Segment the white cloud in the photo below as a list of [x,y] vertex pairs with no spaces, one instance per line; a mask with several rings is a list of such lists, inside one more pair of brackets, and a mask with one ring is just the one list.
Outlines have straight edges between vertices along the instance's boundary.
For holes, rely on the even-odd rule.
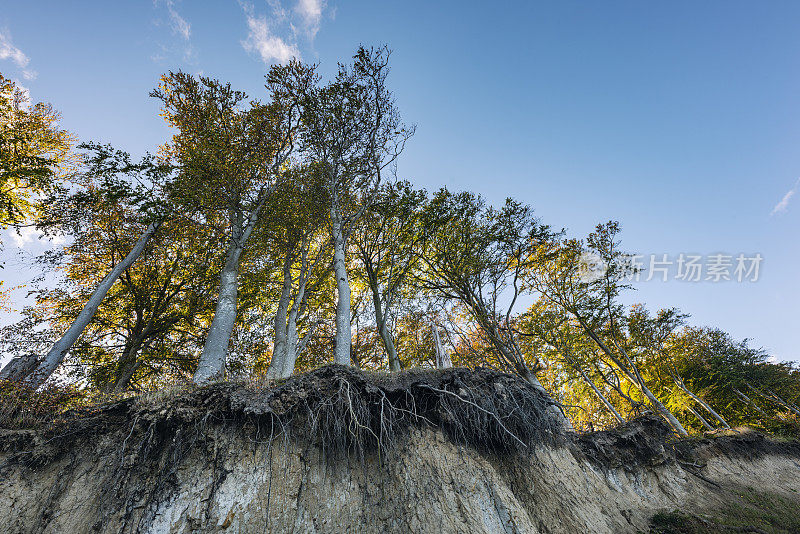
[[295,9],[302,19],[305,30],[309,37],[313,40],[319,30],[323,10],[325,6],[324,0],[298,0]]
[[30,61],[27,55],[18,48],[12,44],[12,40],[10,34],[7,32],[0,32],[0,60],[10,59],[22,70],[22,74],[25,79],[30,80],[35,79],[38,74],[34,71],[27,68]]
[[[43,233],[33,226],[27,226],[19,229],[19,231],[13,230],[9,230],[8,233],[17,248],[24,248],[29,243],[40,240],[44,237]],[[66,241],[65,237],[60,235],[57,235],[45,238],[45,240],[54,246],[64,244]]]
[[773,208],[770,215],[774,215],[778,213],[786,212],[789,202],[795,194],[800,186],[800,178],[798,178],[792,187]]
[[40,237],[41,233],[34,227],[23,227],[18,232],[14,230],[10,230],[9,233],[16,246],[19,248],[23,248],[27,243],[32,242]]
[[278,36],[271,33],[266,17],[256,17],[252,12],[247,14],[247,22],[249,30],[248,38],[241,43],[245,50],[249,52],[257,52],[263,61],[268,64],[273,62],[286,63],[293,58],[300,58],[300,53],[296,45],[288,43]]
[[173,32],[181,36],[184,40],[189,41],[191,34],[191,25],[176,11],[173,0],[166,0],[165,3],[169,14],[171,27]]
[[[197,58],[193,47],[191,43],[191,24],[183,17],[177,11],[174,0],[154,0],[154,5],[157,6],[163,4],[166,8],[169,20],[169,26],[173,34],[179,37],[185,43],[184,52],[184,61],[192,62]],[[156,62],[164,61],[168,57],[169,49],[160,43],[161,52],[153,55],[151,59]],[[156,23],[161,25],[161,22]]]

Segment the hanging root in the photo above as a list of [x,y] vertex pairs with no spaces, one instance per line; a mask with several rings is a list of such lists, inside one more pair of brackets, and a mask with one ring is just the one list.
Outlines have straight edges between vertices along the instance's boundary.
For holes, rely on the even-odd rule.
[[291,420],[294,431],[311,437],[315,443],[332,456],[373,451],[383,454],[391,450],[411,426],[439,428],[456,443],[472,446],[486,452],[523,452],[529,450],[537,441],[552,440],[560,434],[560,426],[548,416],[548,399],[524,381],[512,376],[485,369],[416,370],[392,374],[363,372],[349,367],[331,365],[292,378],[271,390],[239,390],[231,393],[231,409],[255,416],[270,416]]
[[[329,365],[291,378],[276,385],[259,387],[235,382],[219,383],[200,388],[170,390],[158,395],[146,395],[74,411],[51,423],[44,432],[53,446],[47,457],[68,449],[73,438],[120,428],[120,457],[126,461],[133,441],[149,433],[148,441],[171,440],[190,448],[205,442],[205,428],[234,425],[241,429],[271,428],[270,439],[294,437],[319,447],[328,458],[361,457],[376,451],[380,459],[394,449],[412,427],[438,429],[457,444],[470,446],[484,453],[529,453],[537,442],[558,440],[563,433],[560,423],[551,419],[549,398],[518,377],[486,369],[411,370],[398,373],[366,372],[340,365]],[[189,436],[178,436],[182,429],[197,429]],[[25,461],[33,461],[29,454]]]

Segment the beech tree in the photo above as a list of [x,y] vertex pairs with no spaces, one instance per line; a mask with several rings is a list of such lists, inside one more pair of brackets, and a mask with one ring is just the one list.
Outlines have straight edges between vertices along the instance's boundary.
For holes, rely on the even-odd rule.
[[787,432],[792,434],[797,433],[800,408],[800,369],[788,362],[769,362],[767,353],[759,348],[751,347],[747,340],[737,341],[729,334],[717,328],[701,328],[688,326],[672,335],[666,345],[677,373],[688,389],[705,401],[732,427],[744,425],[773,432]]
[[0,75],[0,229],[27,223],[38,213],[41,204],[37,201],[56,190],[58,173],[69,171],[74,160],[70,150],[75,142],[74,136],[57,125],[61,115],[49,104],[43,103],[31,104],[27,95],[10,80]]
[[351,293],[347,264],[348,240],[356,225],[372,202],[384,175],[402,151],[413,130],[403,126],[392,95],[387,86],[389,52],[387,48],[371,49],[359,47],[350,65],[340,64],[336,77],[328,84],[311,86],[303,92],[303,127],[300,139],[301,150],[305,157],[318,166],[326,188],[329,201],[329,226],[333,249],[333,266],[337,289],[336,329],[334,362],[341,364],[350,365],[350,347],[352,339],[350,323]]
[[[599,226],[587,239],[588,245],[585,249],[582,242],[572,239],[542,243],[538,249],[536,260],[530,263],[531,268],[526,272],[525,285],[540,293],[554,305],[559,307],[576,320],[585,333],[624,376],[637,387],[656,411],[665,418],[677,433],[686,436],[686,430],[671,411],[659,400],[649,387],[633,354],[629,353],[623,341],[625,337],[624,309],[616,300],[621,291],[629,287],[626,278],[632,268],[628,255],[620,251],[618,238],[619,226],[613,221]],[[586,252],[599,259],[604,268],[598,276],[586,276]]]
[[106,295],[125,270],[129,268],[143,252],[149,241],[162,224],[164,205],[161,201],[158,192],[170,178],[172,169],[147,154],[138,164],[132,162],[129,154],[96,144],[81,145],[87,150],[85,168],[74,176],[75,184],[85,186],[75,191],[60,187],[44,204],[47,208],[37,223],[46,232],[79,234],[93,217],[98,207],[118,202],[122,199],[144,215],[146,225],[143,231],[123,257],[119,259],[99,282],[81,310],[64,333],[41,360],[32,361],[36,355],[13,359],[0,373],[0,378],[14,378],[22,380],[35,388],[44,383],[58,367],[93,317]]
[[[140,258],[124,272],[101,305],[87,330],[72,350],[71,359],[79,359],[87,364],[89,381],[101,389],[118,392],[129,388],[140,389],[154,378],[184,375],[194,368],[195,360],[192,355],[208,325],[206,319],[213,310],[211,296],[213,291],[219,248],[215,243],[178,219],[168,219],[151,240]],[[81,250],[72,250],[68,275],[76,282],[86,283],[92,279],[91,266],[113,258],[116,243],[125,240],[125,226],[118,225],[115,233],[108,226],[88,235]]]
[[[313,337],[320,321],[309,318],[309,303],[317,291],[325,285],[330,266],[330,241],[324,228],[327,199],[318,168],[313,167],[294,170],[280,187],[270,210],[270,218],[266,221],[261,239],[267,240],[267,244],[276,256],[279,276],[279,295],[274,316],[274,339],[272,357],[266,374],[267,378],[286,378],[293,373],[298,354],[302,353]],[[298,326],[303,320],[306,324],[303,336]]]
[[266,104],[255,100],[248,102],[246,94],[216,80],[201,76],[196,78],[183,72],[171,72],[163,77],[160,86],[150,94],[163,102],[162,115],[177,132],[164,150],[181,170],[171,190],[173,200],[202,212],[204,221],[227,238],[227,249],[220,273],[216,309],[194,377],[196,383],[202,384],[217,378],[223,373],[232,330],[236,320],[239,264],[248,240],[256,227],[263,208],[273,192],[293,152],[296,132],[299,125],[300,111],[297,95],[306,91],[314,78],[313,69],[296,62],[283,66],[273,66],[268,73],[266,86],[271,100]]
[[410,290],[409,279],[418,262],[419,250],[424,244],[419,218],[420,212],[426,198],[425,192],[414,190],[409,182],[383,185],[353,235],[353,242],[361,265],[355,276],[369,288],[372,298],[376,328],[387,356],[390,371],[399,371],[401,366],[394,341],[393,327],[398,306]]
[[682,398],[678,405],[688,411],[709,430],[715,428],[692,405],[699,406],[700,411],[716,423],[725,428],[731,428],[727,422],[708,402],[692,391],[682,378],[676,362],[680,351],[670,350],[669,346],[688,316],[681,313],[675,308],[659,310],[654,317],[640,304],[632,307],[627,316],[627,329],[634,344],[650,356],[647,367],[651,374],[657,374],[660,382],[665,389],[676,391]]
[[563,364],[563,372],[571,379],[582,381],[597,398],[616,423],[623,423],[625,419],[616,408],[602,386],[595,383],[594,374],[602,372],[599,368],[593,369],[588,360],[593,360],[592,347],[587,345],[585,337],[581,335],[580,328],[571,321],[570,317],[561,312],[545,299],[539,298],[525,313],[518,322],[517,327],[522,335],[526,336],[525,342],[536,338],[540,343],[532,350],[539,350],[545,355],[549,349],[554,353],[551,359],[559,361]]
[[[541,365],[536,359],[529,363],[521,350],[517,333],[513,327],[515,305],[522,291],[521,277],[536,246],[550,235],[549,229],[538,222],[529,207],[510,199],[499,209],[487,207],[480,197],[471,193],[452,193],[443,189],[436,193],[426,206],[422,215],[424,231],[429,234],[420,257],[421,267],[418,282],[425,289],[436,292],[442,297],[459,301],[479,328],[481,333],[505,368],[518,374],[549,398],[549,394],[535,376]],[[568,426],[568,422],[559,408],[551,404],[551,414],[556,421]]]

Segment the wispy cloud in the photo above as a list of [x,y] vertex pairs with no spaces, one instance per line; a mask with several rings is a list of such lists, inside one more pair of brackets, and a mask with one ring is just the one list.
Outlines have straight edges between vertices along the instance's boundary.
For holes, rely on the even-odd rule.
[[770,214],[771,216],[780,213],[785,212],[787,209],[790,201],[800,187],[800,178],[798,178],[790,189],[773,208]]
[[301,17],[303,27],[309,38],[313,40],[319,30],[322,17],[322,13],[325,6],[324,0],[298,0],[294,10]]
[[[286,63],[293,58],[300,58],[301,54],[296,44],[288,42],[274,33],[265,16],[257,16],[252,5],[242,4],[247,18],[248,36],[241,43],[246,51],[258,53],[264,63],[268,64],[276,62],[281,63]],[[285,20],[285,13],[278,4],[273,4],[273,18],[277,20]]]
[[37,75],[36,72],[28,68],[30,61],[29,57],[13,44],[10,34],[6,31],[0,31],[0,60],[4,60],[9,59],[15,63],[22,71],[22,75],[25,79],[30,80],[35,79]]
[[[174,0],[154,0],[155,5],[163,4],[166,8],[169,21],[169,26],[173,34],[179,37],[183,42],[184,60],[188,62],[195,60],[195,53],[191,41],[192,30],[191,25],[177,10]],[[162,53],[168,50],[161,44],[162,52],[151,57],[154,61],[162,61],[166,56]]]
[[176,11],[173,0],[164,0],[169,14],[171,27],[174,33],[181,36],[185,41],[189,41],[191,36],[191,25]]

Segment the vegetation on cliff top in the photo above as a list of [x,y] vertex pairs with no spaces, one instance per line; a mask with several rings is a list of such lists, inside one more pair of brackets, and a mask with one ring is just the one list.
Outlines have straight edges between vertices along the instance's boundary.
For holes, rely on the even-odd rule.
[[800,412],[800,371],[792,364],[771,362],[765,353],[717,329],[688,325],[688,316],[675,308],[649,312],[645,306],[621,304],[638,269],[634,256],[621,249],[619,223],[604,222],[583,239],[553,229],[538,219],[528,204],[511,198],[497,207],[471,192],[425,191],[397,178],[395,164],[415,129],[403,123],[388,84],[389,49],[363,47],[327,81],[315,66],[294,61],[268,69],[263,100],[254,99],[219,80],[170,71],[152,93],[174,135],[169,141],[139,161],[110,146],[87,143],[74,150],[72,137],[56,127],[57,114],[47,105],[24,106],[20,89],[2,77],[0,179],[4,187],[2,228],[34,224],[47,235],[64,237],[65,243],[34,260],[45,274],[31,289],[37,304],[22,310],[22,320],[0,330],[0,351],[13,358],[0,372],[3,419],[13,425],[122,394],[228,380],[277,380],[333,362],[368,371],[481,366],[517,375],[542,396],[550,420],[579,429],[609,428],[646,413],[658,414],[678,436],[739,426],[797,435]]

